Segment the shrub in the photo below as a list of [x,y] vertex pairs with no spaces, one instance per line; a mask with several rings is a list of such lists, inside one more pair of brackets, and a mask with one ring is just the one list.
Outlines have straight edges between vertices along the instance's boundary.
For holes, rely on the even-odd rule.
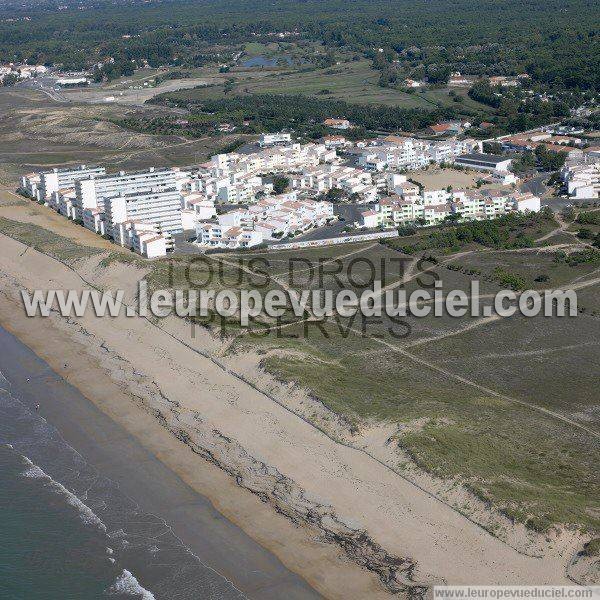
[[584,547],[584,554],[589,557],[600,557],[600,538],[594,538],[587,543]]

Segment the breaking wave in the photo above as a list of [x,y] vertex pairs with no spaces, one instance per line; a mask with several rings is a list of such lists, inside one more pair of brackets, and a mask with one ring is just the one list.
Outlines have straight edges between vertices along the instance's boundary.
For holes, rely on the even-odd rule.
[[107,530],[106,526],[102,521],[93,511],[72,492],[63,485],[53,479],[43,471],[40,467],[36,465],[28,458],[24,456],[22,457],[28,466],[28,468],[20,474],[27,478],[41,479],[47,482],[47,485],[65,497],[68,504],[76,508],[82,521],[86,524],[96,526],[105,533]]
[[109,595],[126,594],[142,599],[140,600],[155,600],[155,596],[148,590],[143,587],[132,573],[125,569],[124,569],[113,585],[105,592]]

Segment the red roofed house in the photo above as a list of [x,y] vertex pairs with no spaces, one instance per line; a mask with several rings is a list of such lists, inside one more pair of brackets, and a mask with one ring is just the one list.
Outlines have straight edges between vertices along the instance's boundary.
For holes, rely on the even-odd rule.
[[329,118],[324,121],[324,125],[335,129],[339,129],[343,130],[351,128],[351,123],[346,119]]

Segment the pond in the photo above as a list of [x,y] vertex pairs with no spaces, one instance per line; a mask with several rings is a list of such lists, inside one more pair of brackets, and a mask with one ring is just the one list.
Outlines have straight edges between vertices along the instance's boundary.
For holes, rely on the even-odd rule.
[[291,65],[294,61],[288,56],[283,55],[269,56],[260,55],[244,58],[240,63],[242,67],[271,67],[278,66],[284,63]]

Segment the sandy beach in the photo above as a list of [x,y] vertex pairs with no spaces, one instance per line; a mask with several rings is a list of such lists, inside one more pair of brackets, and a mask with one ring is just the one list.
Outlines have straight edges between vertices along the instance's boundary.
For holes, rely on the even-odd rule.
[[326,598],[374,598],[423,593],[434,582],[497,584],[569,584],[565,569],[575,545],[559,545],[542,558],[522,554],[361,451],[338,443],[210,358],[219,346],[206,332],[197,331],[194,338],[185,323],[171,317],[157,324],[141,318],[99,319],[90,313],[78,319],[26,319],[19,301],[19,289],[84,289],[93,280],[95,285],[132,290],[135,274],[124,266],[99,273],[96,258],[72,269],[5,236],[0,236],[0,322],[102,411],[132,434],[144,447],[192,488],[208,498],[217,510]]
[[[158,516],[165,521],[182,543],[196,555],[200,563],[223,577],[249,598],[322,598],[304,580],[284,567],[279,560],[217,511],[206,497],[195,491],[121,426],[101,411],[21,342],[5,330],[0,327],[0,371],[9,382],[11,391],[33,411],[38,403],[41,408],[35,412],[58,429],[63,439],[83,456],[88,464],[117,484],[122,492],[137,503],[144,512]],[[163,433],[165,450],[172,441],[162,432],[157,432],[157,442]],[[212,479],[215,475],[208,465],[204,476]],[[141,413],[138,418],[143,422],[145,416]]]

